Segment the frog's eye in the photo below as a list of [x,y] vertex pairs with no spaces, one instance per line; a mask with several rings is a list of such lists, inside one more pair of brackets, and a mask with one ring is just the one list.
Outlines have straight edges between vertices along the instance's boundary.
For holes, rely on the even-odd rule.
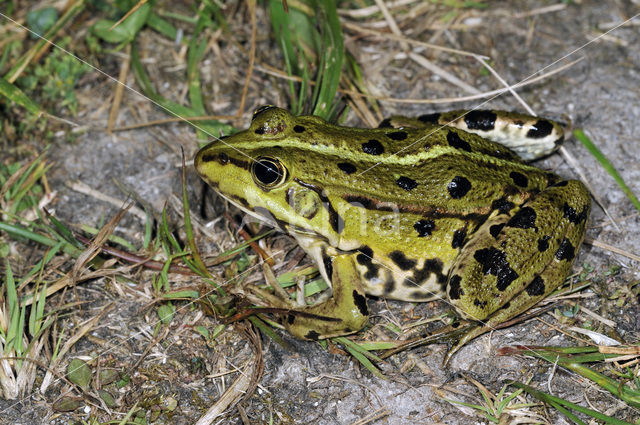
[[262,157],[253,162],[251,170],[254,181],[260,186],[266,189],[270,189],[283,183],[286,177],[287,171],[282,162],[276,159],[268,157]]

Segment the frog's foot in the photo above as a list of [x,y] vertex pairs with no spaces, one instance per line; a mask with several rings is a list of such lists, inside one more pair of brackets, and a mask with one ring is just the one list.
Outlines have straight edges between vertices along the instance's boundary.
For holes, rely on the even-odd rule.
[[506,213],[496,214],[483,223],[463,248],[450,271],[447,292],[448,300],[467,317],[480,323],[478,327],[467,332],[455,345],[447,356],[447,361],[452,354],[469,341],[527,310],[561,285],[570,270],[577,251],[583,239],[590,207],[590,196],[587,190],[579,181],[573,180],[558,183],[548,187],[518,208]]
[[294,336],[302,339],[315,340],[353,333],[361,329],[367,322],[369,315],[366,299],[361,283],[360,276],[355,267],[353,255],[337,255],[332,257],[330,261],[324,263],[327,273],[331,278],[331,285],[333,289],[333,296],[329,300],[314,306],[293,309],[284,319],[284,326]]

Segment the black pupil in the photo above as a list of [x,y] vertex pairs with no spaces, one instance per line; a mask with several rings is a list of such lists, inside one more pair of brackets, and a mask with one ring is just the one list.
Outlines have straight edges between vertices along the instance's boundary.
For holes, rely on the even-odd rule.
[[280,173],[277,166],[273,161],[269,160],[261,160],[256,163],[254,170],[256,178],[264,185],[269,185],[275,183],[280,177]]

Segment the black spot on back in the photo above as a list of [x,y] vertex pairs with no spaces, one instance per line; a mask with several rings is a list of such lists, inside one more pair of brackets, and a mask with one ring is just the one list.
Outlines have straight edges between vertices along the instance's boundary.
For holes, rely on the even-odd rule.
[[492,237],[497,238],[505,225],[503,222],[502,224],[498,224],[490,226],[489,231]]
[[299,125],[295,125],[293,129],[294,129],[294,132],[298,133],[302,133],[307,129],[303,126]]
[[513,181],[516,185],[524,188],[528,187],[528,178],[523,174],[519,172],[514,171],[510,173],[510,176]]
[[353,295],[354,303],[360,312],[363,316],[368,316],[369,314],[366,298],[355,290],[353,290]]
[[474,258],[482,267],[482,271],[485,275],[490,274],[496,276],[497,280],[496,286],[498,290],[503,291],[519,276],[516,271],[511,268],[508,262],[506,253],[493,247],[480,249],[474,253]]
[[461,276],[457,275],[453,275],[449,281],[449,296],[450,300],[456,300],[460,298],[465,293],[461,287]]
[[385,119],[379,123],[378,128],[390,128],[392,127],[391,123],[391,119],[390,118],[386,118],[388,119]]
[[449,145],[457,149],[463,150],[471,153],[471,148],[469,143],[461,139],[457,133],[453,130],[449,130],[446,137]]
[[389,258],[402,270],[409,270],[416,266],[417,261],[414,259],[408,259],[402,251],[396,250],[388,254]]
[[440,116],[442,114],[438,113],[433,113],[429,114],[419,115],[418,120],[424,123],[428,123],[437,124]]
[[549,121],[545,120],[538,120],[533,126],[527,133],[526,137],[533,138],[542,138],[547,136],[551,133],[553,129],[553,125]]
[[515,204],[509,201],[504,197],[502,197],[492,202],[491,208],[493,210],[498,210],[500,214],[505,214],[509,212],[515,205]]
[[463,197],[468,193],[471,188],[471,184],[469,180],[464,177],[460,176],[455,176],[452,180],[447,186],[447,189],[452,198],[459,199]]
[[561,242],[555,256],[559,261],[565,260],[570,261],[575,257],[575,249],[571,243],[568,238],[564,238]]
[[416,222],[413,227],[417,232],[419,237],[430,236],[432,232],[436,226],[434,220],[423,219]]
[[477,307],[482,308],[486,307],[487,303],[487,301],[481,301],[477,298],[475,298],[473,302],[473,304]]
[[457,248],[461,248],[464,244],[467,233],[467,229],[466,228],[462,228],[455,231],[452,238],[452,245],[451,243],[452,248],[456,249]]
[[493,130],[495,126],[495,122],[498,116],[493,112],[488,110],[474,110],[467,113],[464,118],[466,124],[469,129],[485,131]]
[[551,237],[549,235],[545,235],[544,237],[539,239],[538,242],[538,250],[539,252],[543,252],[547,250],[549,247],[549,241]]
[[410,191],[419,185],[418,184],[415,180],[404,176],[400,176],[396,181],[397,185],[403,189],[407,191]]
[[523,207],[507,222],[507,226],[517,228],[527,229],[530,228],[536,228],[535,223],[537,217],[536,213],[534,209],[530,207]]
[[379,155],[383,153],[384,152],[384,148],[382,144],[377,140],[373,139],[371,139],[367,142],[362,144],[362,148],[363,152],[372,155]]
[[393,140],[398,141],[405,140],[408,136],[407,132],[405,131],[400,130],[400,131],[391,132],[386,134],[386,136]]
[[559,181],[550,185],[550,187],[564,187],[568,185],[568,181],[566,180],[561,180],[563,181]]
[[259,127],[261,128],[257,128],[254,132],[256,134],[261,135],[265,134],[265,128],[263,127]]
[[352,164],[350,163],[346,163],[342,162],[344,163],[339,163],[337,164],[338,168],[348,175],[353,173],[356,171],[356,167]]
[[579,213],[572,207],[565,202],[563,206],[563,216],[568,219],[571,223],[575,224],[579,224],[583,222],[587,218],[588,210],[586,207],[584,210]]
[[544,294],[545,290],[545,282],[540,276],[536,276],[529,285],[525,288],[526,293],[530,296],[540,296]]

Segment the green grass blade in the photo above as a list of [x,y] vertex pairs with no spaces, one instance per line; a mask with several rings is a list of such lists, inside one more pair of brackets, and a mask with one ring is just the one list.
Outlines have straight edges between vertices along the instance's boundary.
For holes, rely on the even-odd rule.
[[171,40],[176,40],[178,36],[178,32],[176,28],[170,23],[151,11],[147,19],[146,23],[149,27],[162,34],[166,37]]
[[39,105],[33,101],[23,92],[19,88],[14,85],[10,83],[4,78],[0,77],[0,94],[8,100],[8,101],[13,102],[23,107],[28,111],[36,115],[40,113],[41,109]]
[[590,409],[581,406],[563,399],[551,395],[519,382],[513,382],[509,383],[513,386],[520,388],[540,400],[544,402],[565,407],[579,412],[601,421],[609,425],[633,425],[633,424],[603,414],[597,411]]
[[[295,76],[299,75],[297,56],[292,40],[292,36],[290,28],[290,15],[284,9],[282,0],[269,0],[269,6],[272,29],[276,40],[280,47],[282,52],[287,72],[289,76]],[[299,113],[300,104],[296,102],[296,91],[294,81],[289,80],[289,92],[291,95],[291,109],[294,114]]]
[[341,77],[342,65],[344,61],[344,50],[342,33],[335,3],[332,1],[318,1],[316,4],[318,16],[323,32],[322,65],[317,83],[320,87],[318,93],[315,103],[313,114],[322,117],[330,120],[329,113],[333,106],[339,83]]
[[51,28],[18,60],[14,66],[5,76],[6,80],[13,83],[21,74],[27,66],[41,49],[55,39],[56,34],[79,13],[85,8],[85,0],[77,0],[68,6],[65,12]]
[[573,132],[574,135],[589,151],[600,163],[605,170],[611,175],[639,212],[640,210],[640,201],[626,184],[611,162],[607,158],[581,129],[575,129]]

